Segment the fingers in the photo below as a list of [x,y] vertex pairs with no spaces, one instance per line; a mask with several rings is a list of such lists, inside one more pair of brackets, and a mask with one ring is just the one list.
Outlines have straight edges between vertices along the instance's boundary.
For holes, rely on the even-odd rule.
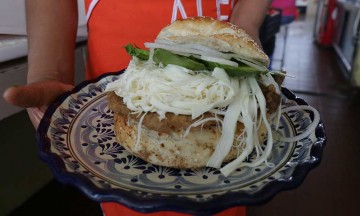
[[27,108],[28,113],[33,125],[37,128],[46,110],[47,106],[55,100],[62,94],[67,91],[72,90],[73,86],[54,80],[46,80],[39,82],[35,83],[24,86],[17,86],[11,87],[6,90],[3,95],[4,99],[9,103],[20,107]]
[[71,85],[65,84],[61,82],[53,80],[47,80],[23,86],[16,87],[16,86],[8,88],[4,93],[3,96],[6,101],[11,104],[25,108],[46,106],[52,102],[58,97],[65,92],[70,90],[74,87]]

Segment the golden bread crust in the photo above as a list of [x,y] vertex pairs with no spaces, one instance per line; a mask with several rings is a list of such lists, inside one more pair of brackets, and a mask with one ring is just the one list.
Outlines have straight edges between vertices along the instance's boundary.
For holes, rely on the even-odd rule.
[[[182,137],[186,130],[182,130],[168,134],[158,132],[142,126],[140,136],[140,141],[137,145],[138,133],[138,122],[132,119],[128,119],[128,116],[116,113],[114,115],[114,129],[117,140],[124,148],[134,155],[152,164],[162,166],[182,169],[191,168],[191,169],[205,167],[209,159],[214,151],[219,134],[215,131],[211,129],[198,130],[190,133],[186,138]],[[237,149],[233,148],[225,160],[228,161],[236,157],[237,153]]]
[[269,65],[269,58],[249,35],[245,31],[230,23],[221,21],[208,17],[195,17],[181,20],[177,20],[161,30],[157,37],[157,39],[169,40],[178,43],[189,43],[200,44],[222,52],[231,52],[260,62],[267,66]]

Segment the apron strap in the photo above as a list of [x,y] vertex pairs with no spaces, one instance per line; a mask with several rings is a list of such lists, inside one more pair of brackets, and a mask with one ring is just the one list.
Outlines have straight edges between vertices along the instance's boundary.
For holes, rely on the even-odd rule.
[[88,22],[94,9],[100,0],[92,0],[90,4],[87,12],[86,17],[87,22]]

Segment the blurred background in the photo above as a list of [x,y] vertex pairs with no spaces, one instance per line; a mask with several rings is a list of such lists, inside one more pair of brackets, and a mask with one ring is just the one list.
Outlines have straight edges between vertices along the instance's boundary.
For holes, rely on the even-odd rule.
[[[291,90],[318,110],[324,123],[328,138],[320,165],[310,172],[298,188],[277,194],[271,201],[263,205],[248,207],[248,216],[267,215],[360,215],[359,205],[360,201],[360,175],[358,166],[360,161],[360,143],[357,136],[360,132],[360,98],[359,94],[360,78],[359,32],[360,26],[360,1],[352,0],[274,0],[260,32],[260,37],[264,51],[271,57],[271,69],[276,70],[284,69],[295,78],[286,78],[283,86]],[[80,215],[102,215],[98,204],[88,199],[75,188],[60,184],[54,179],[48,166],[39,160],[34,135],[35,131],[28,118],[25,110],[6,104],[1,97],[0,102],[0,215],[50,215]],[[24,0],[0,0],[0,92],[13,85],[22,85],[26,83],[27,61],[27,46],[24,7]],[[84,80],[86,48],[86,22],[83,1],[79,0],[79,25],[76,52],[76,84]]]

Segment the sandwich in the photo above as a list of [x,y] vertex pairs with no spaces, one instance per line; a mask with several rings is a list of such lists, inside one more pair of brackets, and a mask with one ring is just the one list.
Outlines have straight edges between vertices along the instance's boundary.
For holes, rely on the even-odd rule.
[[266,163],[272,147],[273,139],[271,130],[277,126],[281,115],[281,99],[280,86],[285,73],[268,71],[269,58],[245,31],[232,24],[207,17],[196,17],[176,21],[163,28],[157,36],[154,42],[145,43],[146,50],[130,44],[125,47],[132,59],[124,73],[115,81],[107,84],[106,89],[109,107],[114,113],[114,131],[118,142],[132,154],[154,165],[185,169],[195,169],[203,167],[219,168],[225,176],[229,175],[236,169],[243,166],[254,167]]

